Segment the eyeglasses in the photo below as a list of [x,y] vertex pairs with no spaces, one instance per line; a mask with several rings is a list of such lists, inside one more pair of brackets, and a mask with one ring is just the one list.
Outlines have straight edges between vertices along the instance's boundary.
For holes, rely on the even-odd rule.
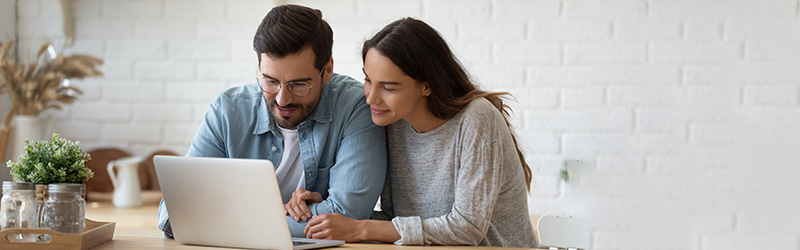
[[[308,82],[312,80],[308,80],[304,81],[291,81],[286,84],[290,92],[296,96],[300,97],[304,97],[310,94],[310,91],[314,84]],[[267,93],[274,94],[280,91],[282,86],[281,82],[274,79],[263,76],[260,76],[256,78],[262,90]],[[320,72],[320,77],[321,79],[324,72],[324,67]]]

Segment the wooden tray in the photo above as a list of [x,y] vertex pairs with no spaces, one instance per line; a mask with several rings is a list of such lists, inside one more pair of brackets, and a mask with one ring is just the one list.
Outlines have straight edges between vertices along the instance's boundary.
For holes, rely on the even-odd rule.
[[[106,242],[113,238],[115,226],[115,222],[99,222],[86,219],[86,228],[81,234],[68,234],[46,229],[13,228],[0,231],[0,249],[37,250],[60,249],[78,249],[87,250]],[[15,234],[20,233],[29,234],[33,233],[38,234],[49,234],[50,238],[50,242],[9,242],[7,238],[9,234]]]

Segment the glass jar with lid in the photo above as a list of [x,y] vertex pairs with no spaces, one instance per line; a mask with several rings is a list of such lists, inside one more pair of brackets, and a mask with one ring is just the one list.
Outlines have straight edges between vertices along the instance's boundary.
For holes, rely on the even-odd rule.
[[[11,228],[38,228],[38,222],[36,214],[37,210],[37,205],[35,195],[35,186],[33,183],[23,182],[3,181],[2,185],[3,195],[0,201],[0,224],[0,230]],[[14,239],[8,240],[21,241],[32,241],[36,238],[34,234],[13,234]]]
[[53,230],[64,233],[82,233],[85,228],[85,200],[80,196],[83,188],[83,184],[65,183],[58,184],[49,184],[48,188],[49,196],[42,205],[40,217],[40,228]]

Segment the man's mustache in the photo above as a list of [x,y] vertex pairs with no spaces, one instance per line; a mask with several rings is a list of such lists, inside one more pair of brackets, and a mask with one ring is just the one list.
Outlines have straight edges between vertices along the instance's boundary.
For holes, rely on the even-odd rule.
[[295,104],[289,104],[285,106],[282,106],[278,105],[276,101],[272,101],[271,104],[274,106],[284,109],[290,109],[297,108],[301,105]]

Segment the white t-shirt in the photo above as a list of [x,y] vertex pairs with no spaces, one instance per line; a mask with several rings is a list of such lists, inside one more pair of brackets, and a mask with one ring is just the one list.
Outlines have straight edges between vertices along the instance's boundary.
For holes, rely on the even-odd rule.
[[300,157],[300,151],[299,147],[298,134],[297,130],[284,129],[278,126],[284,139],[284,150],[279,165],[276,170],[276,174],[282,199],[284,204],[290,200],[293,192],[300,188],[305,188],[304,170],[302,165],[302,161]]

